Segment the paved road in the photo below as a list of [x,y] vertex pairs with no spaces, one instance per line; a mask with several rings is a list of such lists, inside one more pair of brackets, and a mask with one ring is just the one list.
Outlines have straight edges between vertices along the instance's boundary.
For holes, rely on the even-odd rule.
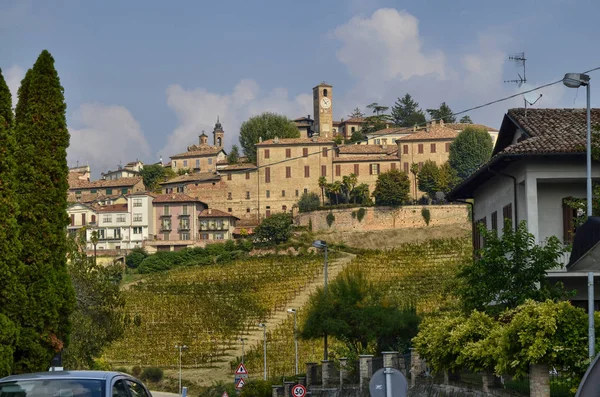
[[164,392],[156,391],[151,391],[152,396],[155,397],[179,397],[179,394],[175,393]]

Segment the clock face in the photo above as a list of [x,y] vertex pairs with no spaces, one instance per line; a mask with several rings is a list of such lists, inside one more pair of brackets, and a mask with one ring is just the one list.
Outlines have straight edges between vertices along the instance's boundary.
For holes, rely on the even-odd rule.
[[330,108],[331,104],[331,102],[329,98],[325,97],[321,99],[321,107],[325,109],[326,109]]

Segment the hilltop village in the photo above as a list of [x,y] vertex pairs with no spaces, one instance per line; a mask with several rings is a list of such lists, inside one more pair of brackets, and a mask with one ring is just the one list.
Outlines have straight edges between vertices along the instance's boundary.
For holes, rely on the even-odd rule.
[[[147,191],[140,174],[143,164],[137,161],[104,173],[100,180],[90,181],[91,170],[88,166],[71,168],[69,178],[69,231],[73,234],[85,226],[88,231],[88,241],[92,231],[97,229],[99,238],[95,248],[103,250],[129,249],[142,246],[151,252],[203,245],[209,242],[232,239],[237,236],[249,234],[261,220],[275,213],[285,212],[294,214],[297,202],[303,193],[312,192],[321,194],[319,179],[324,176],[329,184],[353,173],[372,193],[379,174],[392,169],[398,169],[406,173],[411,181],[411,197],[419,197],[424,193],[416,191],[415,174],[409,171],[412,163],[421,166],[430,159],[440,166],[448,160],[451,143],[468,124],[431,122],[425,126],[410,128],[396,128],[386,125],[383,129],[365,134],[361,142],[350,144],[335,143],[346,141],[363,126],[364,119],[356,117],[333,121],[333,86],[322,83],[313,88],[314,115],[294,119],[301,137],[289,139],[276,138],[258,142],[256,164],[242,156],[237,163],[229,164],[224,146],[225,129],[218,119],[212,132],[212,143],[203,131],[195,144],[188,143],[186,150],[170,156],[170,161],[161,165],[181,174],[160,183],[160,193]],[[499,131],[482,125],[473,125],[488,131],[494,144]]]

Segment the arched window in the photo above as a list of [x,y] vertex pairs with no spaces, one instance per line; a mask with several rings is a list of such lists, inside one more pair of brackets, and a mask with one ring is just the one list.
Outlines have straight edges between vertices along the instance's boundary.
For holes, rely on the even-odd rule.
[[355,131],[355,127],[351,127],[351,132],[354,133]]
[[218,138],[217,139],[217,145],[220,146],[222,145],[222,141],[220,137]]
[[329,90],[325,89],[323,91],[323,96],[326,97],[328,96],[328,91]]

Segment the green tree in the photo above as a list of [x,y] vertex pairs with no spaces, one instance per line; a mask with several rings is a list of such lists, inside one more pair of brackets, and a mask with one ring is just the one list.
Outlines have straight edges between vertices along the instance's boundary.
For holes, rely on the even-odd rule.
[[167,174],[167,169],[160,164],[150,164],[144,166],[140,172],[146,189],[153,192],[160,191],[160,183],[166,180]]
[[417,198],[417,176],[419,172],[419,165],[416,163],[411,163],[410,168],[410,173],[414,174],[413,175],[414,187],[414,199],[416,202]]
[[362,125],[361,132],[363,135],[372,132],[378,131],[386,128],[392,121],[392,117],[385,113],[389,108],[389,107],[381,105],[377,103],[372,103],[367,105],[367,109],[371,109],[373,114],[373,115],[365,118]]
[[469,115],[465,115],[460,119],[459,123],[468,124],[473,124],[473,122],[470,117]]
[[427,160],[417,175],[418,183],[418,189],[426,193],[430,199],[434,199],[436,192],[440,190],[439,186],[440,176],[440,170],[435,161]]
[[369,189],[369,185],[365,183],[360,183],[350,192],[350,196],[353,203],[358,204],[365,205],[369,205],[373,203],[371,199]]
[[324,198],[325,189],[327,186],[328,185],[327,180],[325,176],[320,176],[318,180],[318,185],[321,190],[321,195],[323,207],[325,205]]
[[407,93],[404,97],[398,98],[393,107],[392,108],[391,114],[394,124],[401,127],[412,127],[416,125],[424,125],[426,121],[423,111],[419,108],[419,104],[412,99],[411,95]]
[[446,162],[439,167],[439,191],[443,192],[446,196],[459,182],[459,180],[456,171],[450,166],[449,162]]
[[355,188],[358,182],[357,176],[353,173],[349,175],[343,176],[342,181],[342,190],[344,194],[346,197],[346,202],[350,202],[351,193]]
[[522,221],[515,232],[508,219],[504,226],[502,236],[498,236],[496,231],[488,231],[481,225],[480,230],[485,244],[483,248],[477,252],[473,262],[462,266],[457,275],[456,293],[460,298],[465,311],[477,310],[494,315],[499,313],[506,309],[512,309],[530,299],[541,301],[548,299],[560,299],[566,295],[562,285],[551,284],[546,277],[547,270],[560,267],[559,259],[563,252],[563,248],[557,237],[553,236],[547,239],[543,245],[537,245],[535,237],[528,232],[526,222]]
[[71,336],[71,342],[65,350],[63,355],[64,365],[70,369],[92,369],[94,359],[100,356],[104,347],[121,336],[124,330],[123,317],[125,301],[121,294],[119,284],[121,278],[122,270],[119,265],[101,266],[96,265],[94,260],[88,257],[85,251],[85,231],[76,238],[69,238],[69,272],[75,292],[76,300],[76,308],[70,317],[72,325]]
[[436,372],[458,368],[456,361],[459,354],[456,350],[456,346],[451,345],[449,342],[453,332],[457,326],[465,321],[465,317],[462,313],[450,312],[444,312],[433,314],[424,318],[420,326],[419,334],[413,340],[413,345],[420,355],[426,359],[429,366]]
[[239,150],[238,146],[234,144],[232,147],[230,152],[227,158],[229,164],[237,164],[239,161]]
[[18,277],[21,266],[19,259],[21,245],[18,234],[19,230],[17,220],[18,211],[16,191],[17,177],[16,173],[17,169],[15,156],[16,144],[14,136],[12,102],[10,92],[0,69],[0,280],[0,342],[0,376],[10,375],[13,365],[13,356],[19,332],[19,326],[16,322],[21,308],[21,304],[25,299],[25,290]]
[[373,193],[376,205],[381,206],[398,206],[407,202],[409,198],[410,186],[410,182],[408,177],[404,172],[394,169],[380,174],[376,182],[376,186]]
[[455,169],[459,178],[463,180],[469,176],[490,159],[493,148],[492,139],[488,132],[484,129],[469,126],[462,131],[458,135],[450,145],[449,162],[451,167]]
[[307,192],[302,194],[298,203],[299,212],[308,212],[316,210],[320,207],[321,203],[319,196],[313,192]]
[[343,186],[341,181],[335,181],[332,183],[327,185],[325,189],[326,192],[329,198],[330,202],[335,201],[335,204],[338,205],[340,201],[340,195],[342,194],[343,190]]
[[427,113],[428,112],[432,120],[442,120],[446,123],[455,123],[456,119],[453,115],[451,108],[445,103],[447,102],[442,102],[439,108],[435,109],[427,109]]
[[298,129],[294,123],[284,116],[268,112],[259,115],[255,116],[242,123],[240,130],[239,143],[245,154],[250,162],[256,163],[256,145],[260,139],[265,140],[272,139],[276,137],[281,138],[299,138],[300,134]]
[[136,269],[141,263],[148,255],[147,251],[143,248],[135,248],[130,251],[130,252],[126,257],[126,264],[128,268]]
[[351,118],[364,118],[364,114],[357,106],[348,117]]
[[366,352],[370,344],[375,343],[378,352],[397,348],[399,340],[409,341],[416,335],[419,322],[419,318],[413,308],[402,308],[390,305],[382,289],[369,281],[362,271],[356,269],[346,270],[329,284],[327,294],[321,287],[309,298],[307,314],[301,329],[301,336],[305,339],[315,339],[322,338],[326,333],[345,343],[348,349],[355,353]]
[[264,245],[277,244],[285,242],[290,239],[291,233],[292,220],[290,215],[286,213],[279,213],[270,216],[264,219],[259,226],[255,229],[254,240],[256,243]]
[[351,134],[350,141],[352,143],[354,143],[362,141],[364,138],[363,132],[360,130],[356,130]]
[[22,248],[20,256],[24,268],[20,273],[21,281],[27,291],[27,298],[20,303],[19,317],[17,321],[22,326],[15,356],[14,372],[32,372],[46,369],[53,355],[69,342],[70,316],[74,308],[74,293],[66,266],[67,243],[65,230],[69,223],[67,215],[68,167],[66,157],[66,150],[69,144],[69,134],[66,123],[64,95],[51,53],[44,50],[24,79],[20,91],[16,130],[17,149],[15,155],[19,165],[19,181],[17,185],[18,204],[21,209],[18,218]]

